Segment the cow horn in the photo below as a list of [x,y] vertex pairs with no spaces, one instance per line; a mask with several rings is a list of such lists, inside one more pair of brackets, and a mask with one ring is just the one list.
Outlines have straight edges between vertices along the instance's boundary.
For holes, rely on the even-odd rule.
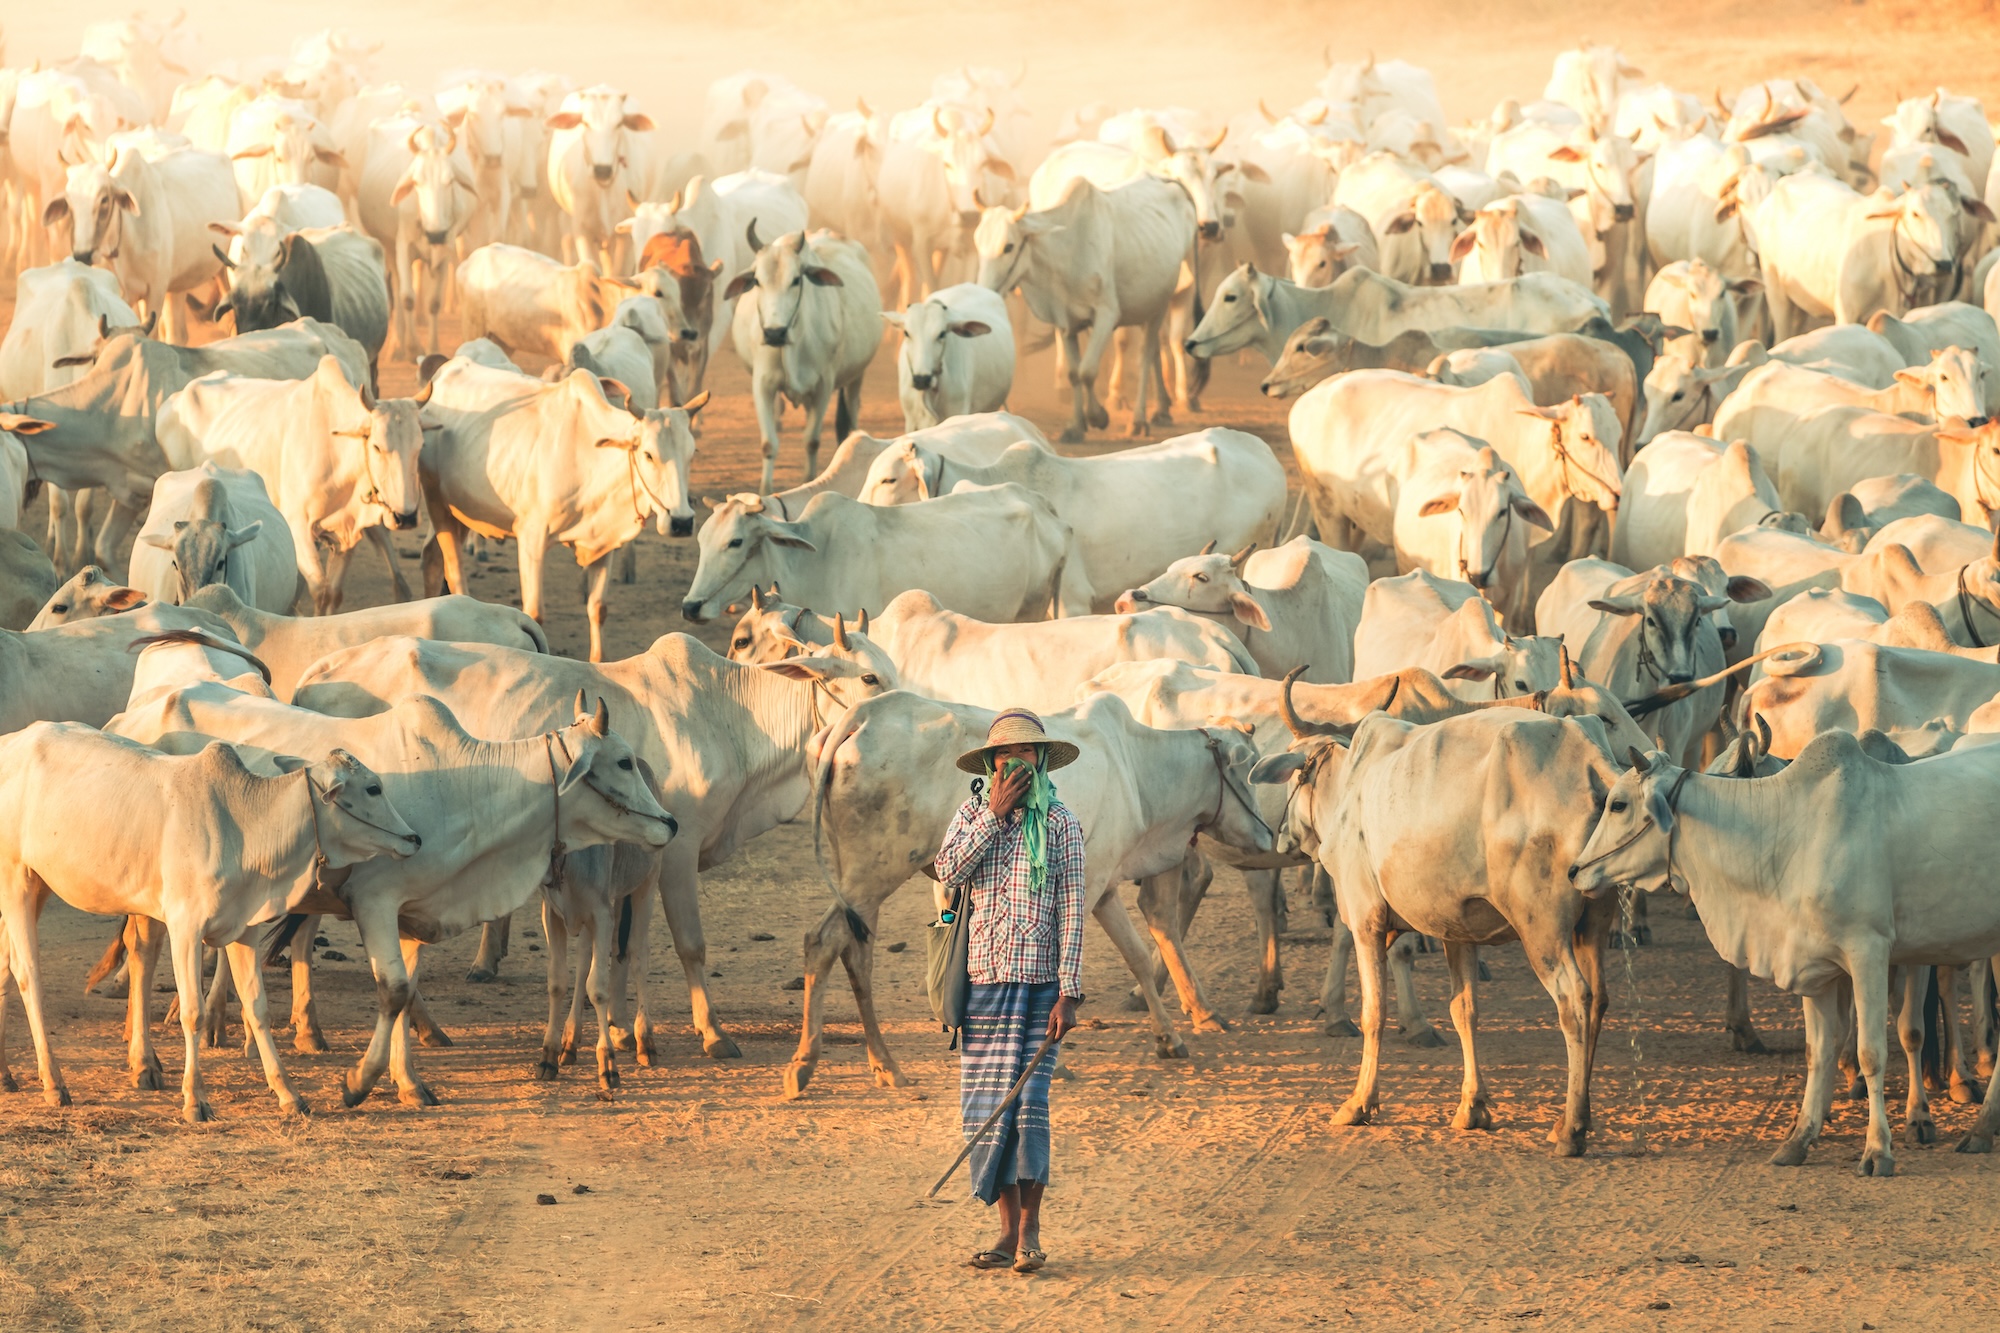
[[753,252],[761,250],[763,246],[758,237],[756,220],[753,216],[749,221],[746,228],[746,239]]
[[233,270],[236,266],[229,258],[226,252],[221,249],[219,245],[212,243],[211,250],[224,268]]
[[1258,101],[1258,108],[1269,124],[1277,124],[1283,118],[1271,111],[1264,98],[1260,97]]
[[856,628],[856,633],[867,634],[869,625],[869,615],[867,610],[864,606],[858,613]]
[[1217,543],[1215,539],[1211,539],[1206,544],[1198,553],[1198,555],[1206,555],[1214,553]]
[[1253,541],[1228,558],[1232,567],[1239,567],[1255,552],[1257,543]]
[[932,123],[934,132],[941,138],[949,137],[949,132],[945,127],[942,118],[942,108],[933,106]]
[[1565,645],[1559,644],[1560,678],[1559,682],[1562,689],[1567,691],[1574,689],[1574,672],[1573,661]]
[[856,103],[857,112],[865,120],[872,120],[874,113],[863,97],[857,96]]
[[1760,713],[1754,715],[1754,723],[1756,730],[1756,743],[1759,750],[1764,754],[1768,755],[1773,739],[1773,733],[1768,719]]
[[1281,715],[1295,741],[1315,736],[1333,734],[1333,728],[1304,722],[1296,712],[1292,699],[1293,682],[1310,667],[1300,666],[1289,672],[1283,679],[1280,703]]
[[995,113],[992,108],[988,107],[978,134],[983,138],[992,130],[996,120]]
[[833,628],[833,643],[836,648],[845,651],[851,649],[845,626],[844,617],[841,613],[836,613]]

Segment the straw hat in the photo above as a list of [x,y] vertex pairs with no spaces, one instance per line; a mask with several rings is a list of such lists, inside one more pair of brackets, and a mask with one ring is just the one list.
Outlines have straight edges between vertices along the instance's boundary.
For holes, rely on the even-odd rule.
[[995,747],[1020,744],[1032,744],[1046,746],[1046,769],[1052,771],[1074,762],[1080,755],[1078,747],[1072,743],[1048,737],[1038,716],[1027,709],[1009,709],[1001,712],[992,723],[985,744],[963,753],[956,762],[960,770],[976,775],[984,775],[986,754]]

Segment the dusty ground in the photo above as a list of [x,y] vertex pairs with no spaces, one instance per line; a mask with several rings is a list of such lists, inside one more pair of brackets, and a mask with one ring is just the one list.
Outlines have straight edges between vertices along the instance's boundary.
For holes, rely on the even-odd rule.
[[[1550,1004],[1515,950],[1493,949],[1480,1019],[1499,1130],[1464,1136],[1447,1128],[1460,1076],[1456,1051],[1389,1048],[1380,1125],[1334,1130],[1326,1115],[1350,1085],[1358,1044],[1323,1036],[1311,1012],[1326,940],[1295,899],[1282,1010],[1197,1038],[1187,1063],[1158,1062],[1142,1020],[1118,1005],[1128,977],[1099,932],[1087,934],[1085,1019],[1055,1098],[1057,1180],[1048,1205],[1052,1267],[1031,1281],[956,1266],[989,1235],[990,1218],[958,1197],[921,1202],[956,1145],[955,1071],[921,999],[922,894],[907,891],[884,909],[883,939],[912,949],[877,957],[885,1020],[914,1090],[874,1089],[851,1021],[831,1022],[829,1055],[807,1099],[782,1101],[778,1075],[796,1040],[800,935],[824,910],[802,828],[771,833],[704,880],[715,998],[744,1060],[708,1062],[685,1026],[681,975],[662,945],[653,974],[669,1023],[665,1057],[605,1106],[577,1070],[552,1087],[528,1077],[544,1011],[539,930],[522,929],[497,985],[467,985],[470,936],[434,949],[425,986],[458,1045],[423,1056],[441,1108],[339,1107],[338,1076],[356,1058],[373,995],[351,928],[333,925],[319,983],[333,1054],[286,1059],[317,1114],[281,1122],[253,1064],[230,1052],[207,1059],[219,1124],[185,1127],[174,1095],[133,1093],[124,1076],[118,1004],[77,990],[108,926],[54,905],[43,927],[56,1033],[77,1105],[53,1112],[31,1091],[0,1098],[0,1328],[1082,1329],[1528,1326],[1911,1328],[1976,1310],[1996,1258],[1995,1162],[1903,1147],[1894,1181],[1855,1180],[1863,1117],[1845,1104],[1805,1170],[1763,1165],[1791,1118],[1803,1074],[1797,1007],[1763,986],[1752,993],[1773,1056],[1732,1055],[1720,1030],[1721,973],[1698,926],[1656,904],[1656,943],[1616,967],[1590,1156],[1556,1162],[1543,1141],[1561,1096],[1561,1046]],[[1208,7],[1145,5],[1059,12],[1083,37],[1048,50],[1049,12],[888,4],[843,23],[832,6],[776,3],[725,29],[635,5],[596,6],[627,40],[517,4],[410,7],[356,0],[342,21],[388,38],[390,72],[414,79],[456,61],[544,65],[627,82],[676,125],[691,120],[705,78],[746,63],[788,68],[832,99],[915,100],[932,70],[964,58],[1031,63],[1026,93],[1043,114],[1090,97],[1235,105],[1304,92],[1324,44],[1431,63],[1454,115],[1480,113],[1503,91],[1537,91],[1553,49],[1583,34],[1618,40],[1652,73],[1701,90],[1771,71],[1807,71],[1838,90],[1860,79],[1859,115],[1942,80],[1993,99],[2000,62],[1987,9],[1843,5],[1619,7],[1269,5],[1222,20]],[[646,536],[636,585],[613,587],[609,650],[622,656],[675,629],[694,548]],[[1252,990],[1250,931],[1236,879],[1226,871],[1192,941],[1208,989],[1233,1013]],[[740,489],[755,479],[743,374],[724,352],[696,471],[701,491]],[[327,19],[231,1],[194,8],[224,53],[261,51]],[[1260,366],[1223,365],[1199,425],[1238,425],[1284,446],[1283,409],[1255,395]],[[71,49],[83,14],[52,8],[4,16],[15,61]],[[567,576],[552,579],[551,641],[572,654],[586,643],[580,603]],[[1054,429],[1059,417],[1044,356],[1025,363],[1014,406]],[[886,356],[871,379],[863,424],[884,433],[899,424]],[[472,585],[489,600],[518,596],[509,550]],[[1418,987],[1433,1016],[1445,1015],[1442,961],[1421,959]],[[349,594],[365,604],[386,594],[380,566],[357,560]],[[1971,1116],[1946,1102],[1936,1109],[1948,1145]],[[168,1070],[179,1072],[178,1032],[161,1034]]]

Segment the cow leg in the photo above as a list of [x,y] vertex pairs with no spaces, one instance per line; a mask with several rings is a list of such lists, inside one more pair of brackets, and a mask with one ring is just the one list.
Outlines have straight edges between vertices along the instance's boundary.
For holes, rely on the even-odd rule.
[[[387,530],[379,525],[364,529],[364,535],[383,557],[392,586],[395,600],[400,603],[412,600],[413,594],[402,568],[398,553]],[[336,553],[333,572],[328,575],[332,584],[336,609],[341,603],[347,560],[351,555],[351,550]]]
[[329,1048],[317,1017],[312,985],[312,952],[322,918],[316,914],[307,917],[295,934],[290,948],[291,994],[291,1020],[294,1052],[306,1054],[326,1053]]
[[1750,1015],[1747,995],[1748,971],[1724,962],[1727,985],[1725,1028],[1730,1036],[1733,1050],[1751,1054],[1768,1054],[1768,1050],[1755,1028]]
[[663,858],[658,885],[670,932],[690,989],[691,1023],[702,1039],[704,1054],[714,1059],[741,1059],[739,1046],[715,1023],[705,986],[706,946],[700,914],[696,840],[689,840],[687,848],[674,855],[678,844]]
[[1178,900],[1183,868],[1178,867],[1142,881],[1138,899],[1141,912],[1159,955],[1174,983],[1183,1012],[1189,1016],[1194,1032],[1215,1033],[1228,1031],[1226,1023],[1210,1009],[1182,950],[1178,925]]
[[1060,436],[1061,443],[1081,443],[1085,437],[1088,415],[1085,390],[1081,382],[1079,369],[1080,351],[1076,330],[1067,327],[1059,330],[1061,336],[1058,344],[1064,377],[1070,390],[1072,409],[1071,423]]
[[[1172,415],[1167,410],[1167,397],[1164,383],[1159,374],[1161,327],[1162,319],[1157,317],[1144,325],[1140,340],[1142,348],[1131,431],[1135,437],[1149,437],[1152,423],[1159,418],[1149,412],[1149,401],[1157,401],[1161,412],[1166,413],[1169,423]],[[1155,388],[1158,394],[1157,399],[1152,396]]]
[[1853,978],[1860,1064],[1868,1085],[1869,1115],[1867,1142],[1857,1173],[1866,1176],[1893,1176],[1894,1161],[1886,1107],[1885,1081],[1888,998],[1887,959],[1877,953],[1850,960],[1850,974]]
[[1589,1123],[1589,1073],[1591,1068],[1593,1009],[1601,1022],[1597,998],[1574,953],[1571,939],[1562,934],[1543,938],[1524,932],[1523,944],[1529,963],[1554,1002],[1567,1053],[1568,1083],[1563,1117],[1548,1135],[1559,1156],[1581,1156],[1584,1150]]
[[345,1076],[342,1102],[350,1108],[365,1100],[388,1067],[392,1040],[410,999],[411,984],[401,953],[395,909],[371,901],[361,905],[353,916],[369,959],[376,985],[378,1005],[376,1026],[358,1065]]
[[[1174,916],[1177,938],[1184,942],[1191,930],[1192,922],[1213,881],[1213,871],[1206,858],[1192,848],[1179,867],[1178,889],[1174,901]],[[1171,981],[1165,960],[1156,946],[1153,953],[1152,979],[1156,991],[1162,991]],[[1136,986],[1128,990],[1124,1006],[1128,1011],[1143,1011],[1143,998]],[[1141,889],[1142,900],[1146,895],[1147,888],[1143,883]]]
[[[430,1010],[422,991],[418,966],[412,965],[412,992],[406,1015],[412,1031],[423,1047],[443,1049],[452,1047],[455,1043],[438,1022]],[[405,942],[416,943],[420,954],[421,942]]]
[[1909,1085],[1906,1109],[1905,1143],[1911,1145],[1930,1144],[1936,1141],[1936,1128],[1928,1102],[1928,1093],[1922,1073],[1922,1052],[1924,1032],[1923,1012],[1932,969],[1926,966],[1908,966],[1903,969],[1902,1001],[1897,1018],[1898,1034],[1908,1062]]
[[258,953],[252,946],[239,941],[225,945],[225,953],[241,1004],[244,1023],[258,1054],[268,1086],[277,1097],[281,1113],[307,1115],[310,1110],[291,1083],[279,1060],[275,1042],[267,1018],[267,1006]]
[[816,398],[807,405],[804,432],[804,466],[803,479],[810,479],[818,474],[817,458],[826,415],[830,407],[834,405],[838,390]]
[[0,922],[0,1090],[10,1094],[19,1092],[19,1084],[7,1063],[5,1037],[8,996],[18,994],[10,963],[11,946],[4,922]]
[[1115,340],[1117,313],[1113,309],[1099,308],[1094,313],[1089,340],[1080,362],[1072,372],[1073,380],[1081,386],[1086,400],[1087,420],[1091,428],[1102,430],[1109,428],[1109,413],[1095,391],[1101,359]]
[[1843,1016],[1845,1025],[1841,1035],[1839,1067],[1843,1075],[1848,1100],[1862,1100],[1866,1094],[1866,1084],[1860,1072],[1858,1049],[1858,1033],[1854,1021],[1854,1015],[1850,1008]]
[[154,1048],[150,1030],[150,996],[164,929],[161,923],[145,916],[129,916],[122,924],[128,972],[127,1018],[128,1064],[133,1088],[159,1092],[165,1088],[164,1070]]
[[398,938],[398,960],[402,963],[408,986],[408,999],[391,1033],[390,1074],[398,1089],[399,1100],[406,1105],[418,1107],[439,1105],[439,1100],[423,1081],[416,1068],[413,1041],[413,1017],[421,1005],[420,980],[421,940]]
[[1280,950],[1281,920],[1284,902],[1281,869],[1244,871],[1244,876],[1254,918],[1259,950],[1258,979],[1250,1010],[1254,1014],[1268,1014],[1277,1011],[1284,982]]
[[[617,1048],[633,1050],[640,1066],[651,1067],[658,1056],[648,997],[648,975],[650,967],[650,927],[653,911],[653,897],[644,884],[626,896],[624,910],[630,913],[629,926],[614,988],[613,1042]],[[630,1015],[630,1023],[620,1024],[625,1015]],[[626,980],[629,984],[629,1008]]]
[[605,910],[606,905],[600,902],[585,926],[590,935],[590,969],[586,981],[597,1024],[596,1054],[599,1099],[611,1101],[620,1081],[611,1033],[614,927],[613,915]]
[[576,1052],[581,1039],[584,1007],[588,990],[588,974],[594,942],[589,936],[592,926],[589,914],[580,918],[570,927],[576,949],[575,961],[569,966],[569,1004],[560,1047],[560,1064],[570,1066],[576,1064]]
[[611,570],[610,556],[601,556],[585,569],[587,585],[586,608],[590,634],[590,662],[595,663],[603,661],[603,628],[606,612],[605,594]]
[[137,511],[122,500],[113,500],[97,536],[93,554],[96,563],[107,569],[117,568],[116,559],[137,518]]
[[1186,1059],[1188,1051],[1185,1042],[1178,1033],[1150,978],[1150,955],[1145,943],[1116,892],[1116,884],[1109,884],[1100,889],[1091,910],[1139,983],[1155,1028],[1156,1054],[1163,1059]]
[[779,385],[775,380],[775,372],[763,372],[753,368],[751,394],[762,442],[762,467],[759,492],[767,495],[774,490],[775,465],[780,442],[779,409]]
[[[806,935],[804,941],[804,986],[799,1044],[783,1075],[784,1094],[789,1100],[801,1097],[815,1074],[822,1054],[825,996],[832,964],[844,949],[849,932],[842,912],[835,905]],[[843,892],[851,904],[856,901],[851,891],[844,887]]]
[[1996,971],[1994,958],[1973,962],[1969,969],[1974,1038],[1976,1050],[1975,1071],[1980,1078],[1995,1077],[1996,1034],[2000,1034],[2000,1006],[1996,1006],[1995,983]]
[[[1967,1133],[1956,1146],[1956,1151],[1963,1153],[1992,1153],[1996,1132],[2000,1132],[2000,1072],[1993,1071],[1989,1066],[1982,1072],[1988,1079],[1981,1108]],[[1991,1032],[1992,1012],[1989,1007],[1992,1003],[1991,989],[1996,971],[2000,971],[2000,956],[1974,966],[1973,995],[1976,1017],[1983,1019]]]
[[1363,1047],[1355,1089],[1333,1115],[1333,1125],[1366,1125],[1379,1108],[1379,1073],[1381,1046],[1386,1024],[1387,955],[1385,923],[1378,918],[1364,922],[1359,930],[1350,926],[1356,951],[1361,994],[1361,1031]]
[[532,521],[517,525],[516,538],[521,590],[521,603],[523,612],[539,623],[543,620],[543,582],[547,541],[547,530]]
[[71,1099],[51,1049],[44,1014],[38,955],[38,917],[48,891],[32,871],[18,864],[9,872],[4,899],[0,899],[0,922],[6,923],[12,974],[25,1011],[34,1046],[45,1104],[52,1107],[69,1106]]
[[184,1038],[183,1117],[191,1123],[202,1123],[214,1119],[213,1109],[205,1100],[199,1062],[199,1054],[203,1007],[201,990],[203,946],[199,933],[189,922],[177,929],[172,921],[167,924],[180,1006],[180,1020]]
[[494,920],[482,923],[479,947],[465,980],[474,983],[487,983],[497,979],[500,960],[507,956],[511,926],[511,913]]
[[1936,971],[1942,1003],[1942,1029],[1940,1034],[1947,1070],[1949,1097],[1956,1104],[1976,1104],[1983,1099],[1984,1093],[1968,1064],[1965,1044],[1956,1018],[1958,966],[1941,966]]
[[[216,950],[214,958],[214,968],[205,991],[202,1012],[202,1031],[205,1044],[214,1049],[223,1049],[227,1044],[227,1012],[229,967],[221,950]],[[207,950],[203,950],[203,958],[206,965]]]
[[874,911],[857,907],[869,932],[869,940],[865,942],[853,940],[851,935],[839,955],[848,976],[864,1031],[864,1042],[874,1079],[877,1087],[892,1088],[908,1086],[911,1080],[905,1075],[887,1048],[876,1009],[872,985],[873,946],[879,902]]
[[1408,1045],[1422,1049],[1440,1048],[1444,1045],[1443,1039],[1423,1011],[1414,986],[1414,958],[1420,938],[1416,933],[1405,931],[1387,948],[1387,960],[1394,977],[1399,1033]]
[[1836,983],[1817,993],[1802,997],[1807,1054],[1807,1073],[1798,1120],[1791,1134],[1769,1161],[1773,1166],[1803,1166],[1809,1148],[1819,1138],[1831,1105],[1838,1073],[1837,1062],[1846,1023],[1846,998],[1843,985]]
[[569,991],[568,944],[569,930],[567,922],[553,906],[545,900],[540,908],[545,940],[546,989],[548,1000],[548,1012],[541,1052],[535,1070],[535,1077],[541,1081],[557,1081],[561,1062],[561,1026]]
[[1353,935],[1337,916],[1333,924],[1328,966],[1320,998],[1321,1013],[1324,1018],[1323,1033],[1328,1036],[1347,1038],[1358,1037],[1361,1033],[1347,1013],[1345,997],[1346,975],[1353,952]]
[[439,326],[440,310],[444,299],[446,273],[454,267],[447,263],[445,254],[439,247],[432,247],[432,257],[430,263],[430,279],[427,285],[428,325],[425,349],[426,354],[436,354],[440,348]]
[[1492,1129],[1493,1121],[1486,1088],[1477,1066],[1476,1049],[1476,1008],[1477,950],[1472,944],[1446,940],[1445,950],[1453,984],[1452,1019],[1461,1043],[1464,1067],[1460,1104],[1451,1124],[1457,1130]]
[[637,540],[625,545],[620,551],[617,577],[620,584],[633,585],[637,580]]

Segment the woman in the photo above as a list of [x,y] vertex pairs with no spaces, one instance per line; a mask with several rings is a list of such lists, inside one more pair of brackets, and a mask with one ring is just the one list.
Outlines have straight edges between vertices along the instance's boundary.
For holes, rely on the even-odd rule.
[[[1075,1008],[1083,997],[1080,979],[1085,867],[1083,836],[1075,816],[1057,800],[1048,773],[1077,759],[1076,745],[1048,739],[1035,713],[1011,708],[994,719],[985,745],[961,755],[957,767],[986,779],[956,813],[935,863],[941,883],[969,889],[969,1000],[961,1053],[962,1123],[968,1140],[1000,1104],[1045,1036],[1058,1040],[1075,1026]],[[1045,1056],[1017,1102],[973,1150],[970,1176],[975,1197],[1000,1207],[1002,1230],[997,1242],[971,1257],[972,1267],[1033,1273],[1047,1262],[1039,1236],[1039,1208],[1049,1172],[1048,1090],[1059,1044]]]

